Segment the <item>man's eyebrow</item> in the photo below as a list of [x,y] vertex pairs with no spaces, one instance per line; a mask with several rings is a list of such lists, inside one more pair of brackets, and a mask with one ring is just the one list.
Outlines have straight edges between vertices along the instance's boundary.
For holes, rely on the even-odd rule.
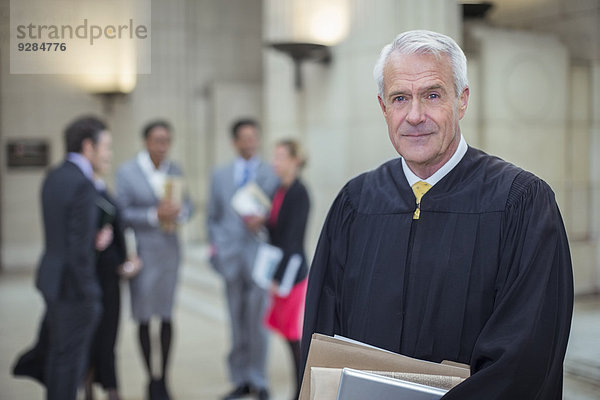
[[445,89],[443,85],[439,84],[436,84],[429,86],[420,91],[422,93],[430,92],[431,91],[436,90],[440,90],[445,92]]
[[[421,89],[418,93],[420,94],[425,93],[436,90],[440,90],[445,93],[445,90],[444,85],[440,84],[434,84]],[[387,97],[392,98],[401,95],[410,95],[410,91],[404,90],[396,90],[394,91],[389,93]]]
[[400,95],[406,95],[408,92],[404,90],[395,90],[397,91],[390,92],[388,95],[389,99],[390,98]]

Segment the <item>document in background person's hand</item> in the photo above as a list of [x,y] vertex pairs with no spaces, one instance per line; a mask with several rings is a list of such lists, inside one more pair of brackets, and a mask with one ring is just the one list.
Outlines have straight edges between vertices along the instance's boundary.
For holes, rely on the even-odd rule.
[[267,217],[271,207],[271,202],[269,198],[255,182],[251,182],[238,189],[232,198],[231,203],[234,210],[241,216],[246,216],[253,215]]
[[125,241],[126,253],[128,258],[133,258],[138,256],[137,247],[137,242],[133,228],[128,227],[124,231],[124,237]]
[[[283,251],[277,247],[264,242],[259,244],[253,267],[252,277],[257,285],[266,290],[270,289],[277,268],[283,257]],[[292,254],[289,258],[277,290],[277,295],[281,297],[287,297],[292,289],[298,270],[302,263],[302,257],[298,254]]]
[[126,279],[130,279],[137,275],[143,267],[143,264],[137,253],[137,243],[134,230],[128,226],[123,232],[124,238],[127,257],[126,261],[119,267],[118,271],[121,276]]
[[300,254],[292,254],[289,259],[287,263],[286,267],[277,291],[277,295],[281,297],[287,297],[291,291],[294,284],[298,269],[299,269],[302,263],[302,258]]
[[164,194],[164,198],[167,199],[172,203],[179,206],[183,203],[184,187],[184,182],[182,177],[169,175],[165,180]]
[[[166,177],[164,187],[164,194],[163,198],[171,202],[175,206],[179,207],[182,205],[184,193],[184,182],[182,177],[170,175]],[[177,227],[177,221],[171,222],[166,222],[161,223],[161,228],[166,232],[174,232]]]
[[263,242],[259,244],[253,267],[252,278],[258,286],[266,290],[270,288],[276,269],[283,256],[283,251],[279,248]]
[[99,215],[98,228],[100,229],[107,225],[112,225],[113,222],[116,215],[116,207],[104,198],[105,197],[98,196],[96,200],[96,204],[100,210]]

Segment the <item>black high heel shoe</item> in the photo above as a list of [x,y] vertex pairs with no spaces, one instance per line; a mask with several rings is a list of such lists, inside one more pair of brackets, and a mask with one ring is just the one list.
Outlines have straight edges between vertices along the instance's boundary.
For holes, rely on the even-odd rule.
[[162,400],[162,395],[160,385],[160,380],[154,379],[152,379],[149,384],[148,389],[148,394],[147,399],[150,400]]
[[167,388],[166,382],[165,378],[163,378],[158,381],[159,383],[159,389],[161,397],[159,398],[162,400],[171,400],[171,398]]

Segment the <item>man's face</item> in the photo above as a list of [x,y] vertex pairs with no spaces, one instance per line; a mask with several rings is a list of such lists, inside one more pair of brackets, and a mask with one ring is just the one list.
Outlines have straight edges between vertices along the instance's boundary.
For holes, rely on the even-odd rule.
[[107,131],[102,131],[99,136],[98,141],[93,147],[93,150],[90,162],[95,173],[99,175],[106,175],[110,170],[112,158],[112,141],[111,134]]
[[151,159],[156,166],[160,165],[166,158],[171,144],[171,135],[169,131],[163,127],[157,126],[150,131],[145,141],[146,148],[149,154]]
[[449,160],[454,153],[460,140],[459,122],[466,110],[469,92],[467,87],[457,98],[454,86],[451,64],[449,59],[445,54],[438,59],[432,54],[420,54],[404,55],[396,52],[390,55],[384,68],[384,98],[379,97],[379,102],[387,123],[390,140],[398,153],[403,157],[413,172],[422,178],[427,178]]
[[257,128],[251,125],[242,125],[238,130],[237,138],[233,142],[236,149],[239,155],[245,159],[249,159],[253,157],[256,153],[259,145],[259,140],[258,135]]

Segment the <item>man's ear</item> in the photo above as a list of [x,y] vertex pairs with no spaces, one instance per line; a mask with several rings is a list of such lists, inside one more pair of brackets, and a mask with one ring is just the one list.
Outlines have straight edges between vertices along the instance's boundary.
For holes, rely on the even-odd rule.
[[386,106],[383,100],[380,95],[377,96],[379,104],[383,113],[386,118],[387,116],[387,111]]
[[462,119],[465,114],[468,105],[469,93],[469,89],[467,86],[463,91],[459,97],[459,105],[458,109],[459,113],[459,119]]
[[92,155],[93,156],[95,149],[95,145],[92,139],[91,138],[87,138],[82,141],[82,155],[91,160]]

